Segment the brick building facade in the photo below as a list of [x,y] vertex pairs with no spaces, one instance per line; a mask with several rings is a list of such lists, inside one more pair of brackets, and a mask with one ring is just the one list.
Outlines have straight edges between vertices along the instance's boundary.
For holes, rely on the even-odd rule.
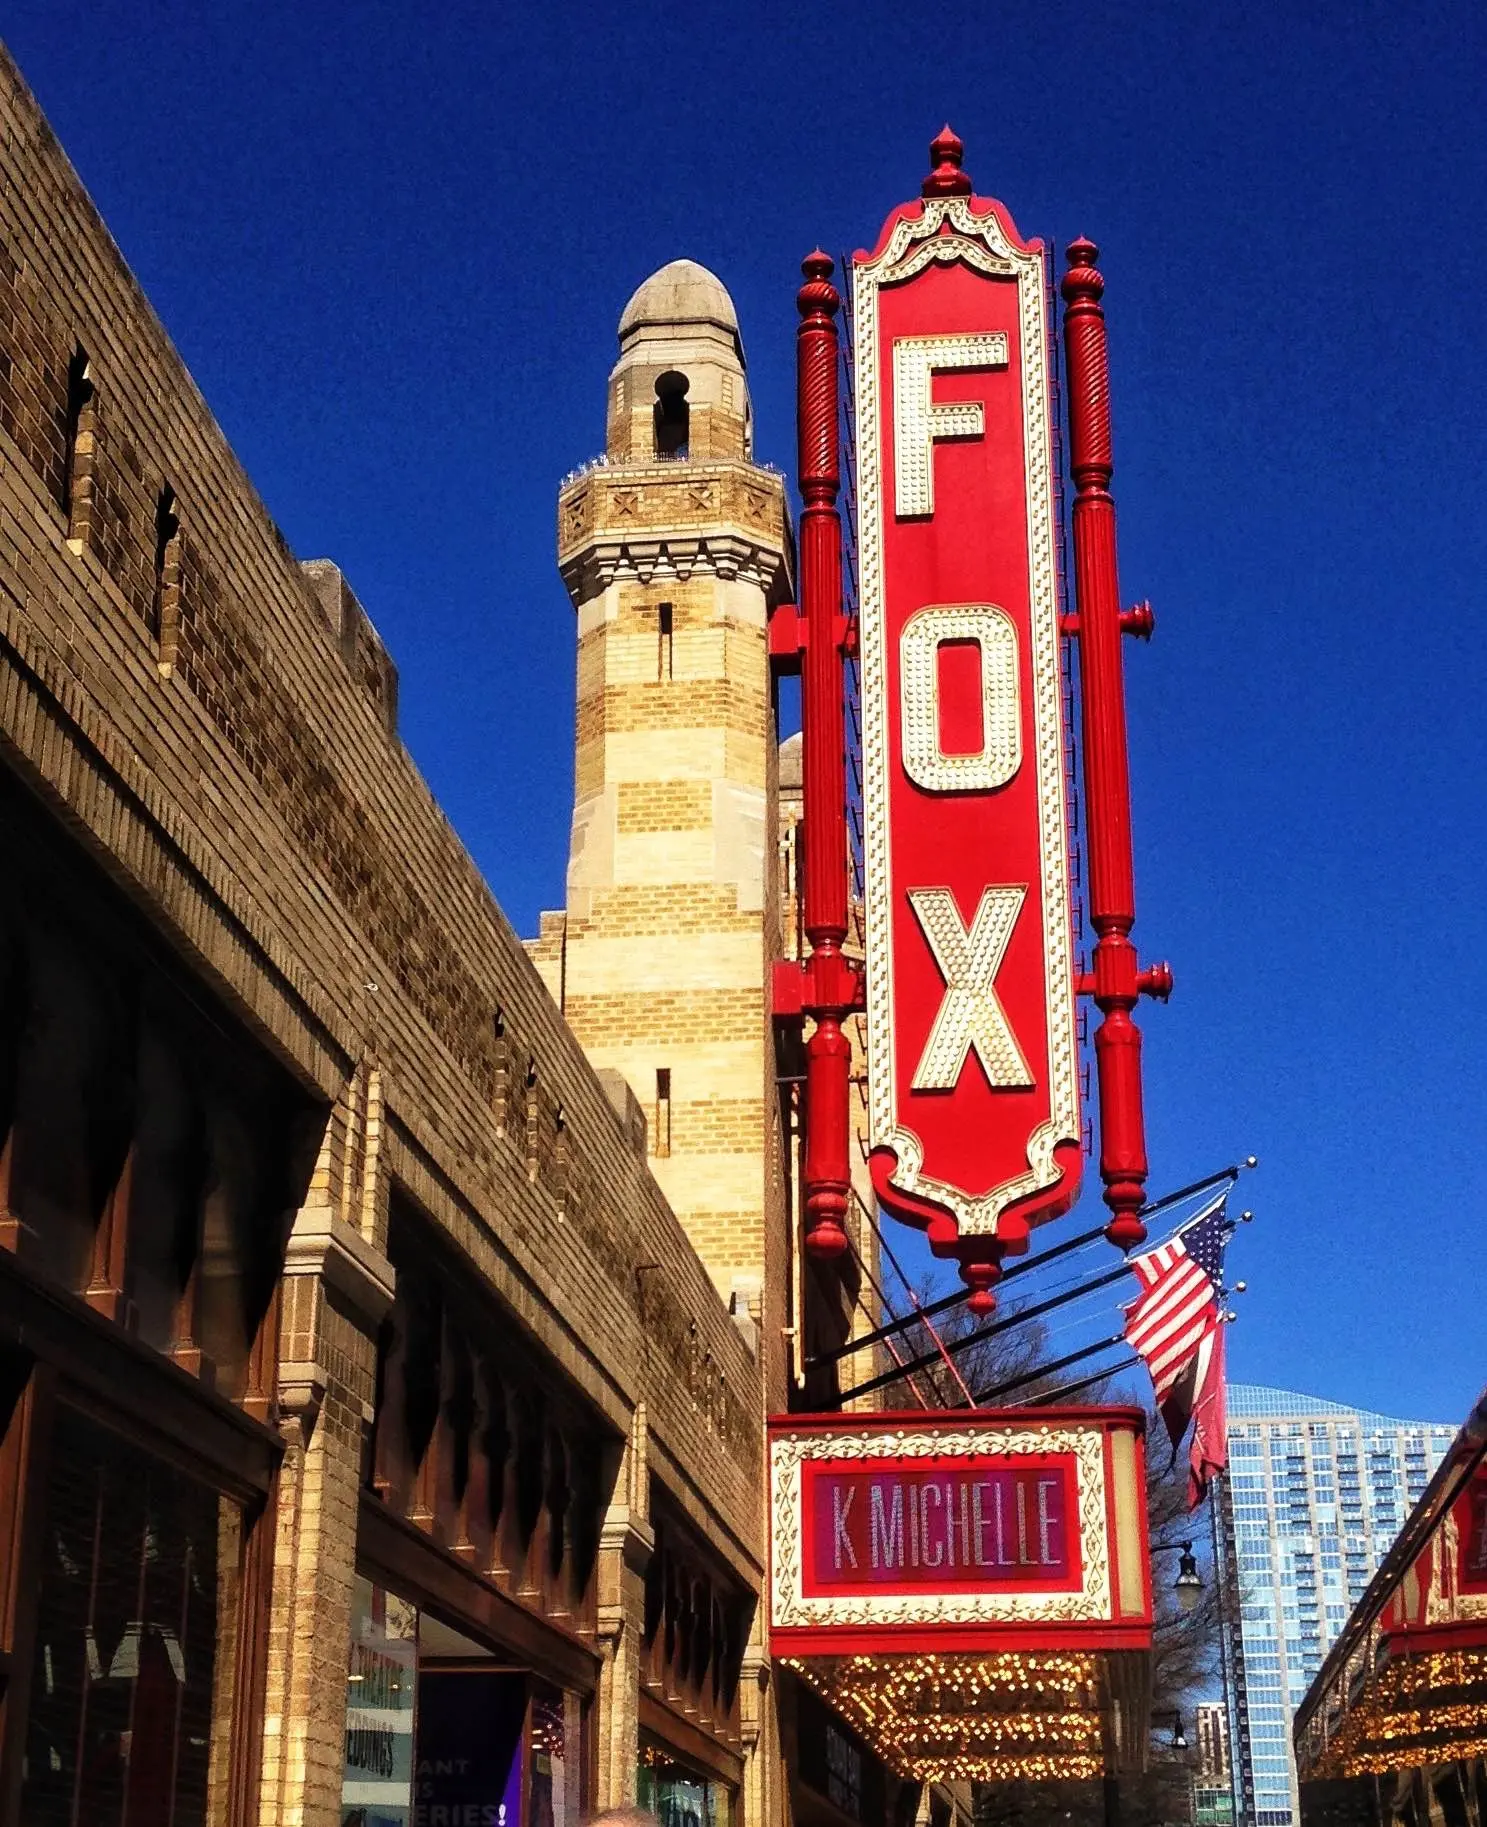
[[[609,408],[609,461],[564,490],[559,544],[579,614],[578,807],[567,905],[527,954],[397,738],[397,671],[340,570],[289,553],[12,65],[0,54],[0,813],[7,862],[0,904],[0,1822],[305,1824],[486,1820],[554,1827],[639,1793],[665,1816],[764,1827],[788,1817],[795,1701],[763,1647],[763,1414],[792,1395],[790,1328],[805,1326],[791,1260],[792,1102],[782,1094],[765,986],[782,944],[767,613],[789,589],[790,529],[781,480],[752,464],[742,347],[721,286],[703,318],[688,318],[669,268],[627,314]],[[704,937],[702,974],[666,987],[636,979],[636,941],[689,924]],[[635,519],[652,559],[632,574],[612,557]],[[834,1291],[819,1322],[837,1336],[852,1322]]]

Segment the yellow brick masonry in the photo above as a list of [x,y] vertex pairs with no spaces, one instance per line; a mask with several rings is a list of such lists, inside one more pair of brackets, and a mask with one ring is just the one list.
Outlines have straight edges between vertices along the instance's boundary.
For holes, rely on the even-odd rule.
[[713,794],[711,780],[626,780],[619,784],[617,811],[617,829],[622,833],[654,833],[670,830],[686,831],[710,830],[713,816]]
[[[564,486],[559,503],[559,560],[577,611],[575,814],[566,920],[547,920],[531,952],[593,1060],[624,1074],[650,1123],[654,1170],[723,1294],[745,1301],[761,1319],[770,1399],[782,1399],[787,1198],[766,987],[779,940],[771,810],[775,732],[767,643],[768,613],[789,587],[790,539],[778,477],[747,462],[749,394],[738,345],[717,333],[718,286],[697,317],[652,317],[629,306],[612,381],[607,464]],[[650,425],[657,365],[662,362],[710,400],[707,421],[695,424],[688,460],[661,464],[636,428]]]
[[[593,1060],[624,1075],[649,1124],[653,1169],[721,1292],[758,1320],[766,1408],[783,1408],[788,1378],[789,1180],[777,1095],[767,986],[779,943],[773,800],[776,738],[767,646],[768,614],[789,591],[790,534],[780,479],[749,464],[749,405],[740,344],[717,327],[732,312],[720,285],[701,274],[707,295],[691,316],[668,267],[627,306],[610,386],[608,461],[561,490],[558,517],[559,564],[577,610],[575,808],[566,915],[545,920],[531,953]],[[688,459],[658,465],[650,440],[660,372],[687,376],[694,413]],[[768,1760],[756,1756],[745,1775],[744,1811],[769,1810]],[[767,1666],[759,1618],[749,1659],[762,1676]],[[774,1741],[768,1707],[760,1716],[761,1744]],[[648,315],[640,301],[662,294],[669,302]]]
[[[295,1231],[364,1260],[367,1299],[348,1304],[332,1292],[308,1248],[288,1291],[281,1384],[285,1457],[279,1502],[261,1820],[265,1827],[329,1827],[337,1820],[348,1601],[355,1549],[356,1461],[370,1388],[380,1257],[376,1190],[396,1181],[442,1230],[465,1272],[491,1289],[511,1321],[645,1462],[717,1554],[754,1590],[763,1570],[761,1373],[572,1033],[389,724],[388,668],[366,629],[352,653],[272,523],[8,59],[0,52],[0,755],[66,821],[196,973],[331,1111],[323,1175]],[[82,345],[99,399],[97,527],[68,528],[57,491],[57,419],[48,385]],[[159,491],[174,489],[184,545],[178,650],[171,665],[141,601]],[[602,1692],[603,1802],[621,1800],[634,1785],[634,1654],[613,1661]],[[586,1205],[556,1198],[545,1166],[558,1105]],[[526,1125],[505,1121],[509,1088],[531,1075],[540,1091],[535,1174]],[[758,692],[717,682],[719,724],[758,725]],[[759,1052],[762,977],[725,992]],[[358,1126],[360,1160],[376,1134],[376,1177],[360,1186],[338,1126]],[[613,1628],[634,1630],[634,1580]],[[633,1267],[653,1263],[642,1299]],[[686,1351],[707,1370],[680,1374]]]

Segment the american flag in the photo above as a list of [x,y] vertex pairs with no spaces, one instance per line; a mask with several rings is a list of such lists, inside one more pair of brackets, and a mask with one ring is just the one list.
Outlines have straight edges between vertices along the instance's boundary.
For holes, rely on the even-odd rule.
[[1226,1414],[1223,1321],[1220,1303],[1224,1250],[1233,1228],[1226,1221],[1227,1187],[1202,1212],[1164,1243],[1132,1259],[1131,1266],[1141,1283],[1141,1293],[1126,1311],[1125,1337],[1146,1363],[1175,1454],[1191,1421],[1194,1429],[1189,1458],[1189,1505],[1196,1508],[1214,1475],[1226,1465]]

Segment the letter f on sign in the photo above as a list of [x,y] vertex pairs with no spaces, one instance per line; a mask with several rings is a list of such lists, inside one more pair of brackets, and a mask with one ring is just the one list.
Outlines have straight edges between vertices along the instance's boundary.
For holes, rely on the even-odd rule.
[[951,1090],[956,1086],[969,1049],[975,1047],[992,1088],[1029,1088],[1034,1082],[996,993],[995,982],[1028,890],[1023,885],[985,887],[969,933],[964,927],[953,895],[946,889],[910,890],[908,898],[946,983],[944,996],[913,1078],[913,1090]]
[[893,343],[895,511],[899,517],[928,517],[934,513],[933,445],[939,440],[980,438],[984,433],[984,405],[979,401],[931,403],[932,376],[939,372],[1005,368],[1008,364],[1008,340],[1004,332],[899,338]]

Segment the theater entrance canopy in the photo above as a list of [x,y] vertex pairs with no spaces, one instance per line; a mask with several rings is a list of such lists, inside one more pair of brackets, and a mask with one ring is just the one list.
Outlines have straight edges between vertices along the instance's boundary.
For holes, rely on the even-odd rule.
[[1141,1767],[1148,1727],[1152,1607],[1144,1489],[1144,1415],[1136,1408],[1089,1407],[781,1417],[771,1423],[771,1651],[822,1693],[893,1770],[915,1781],[1087,1777]]
[[1349,1619],[1297,1712],[1294,1733],[1304,1821],[1376,1817],[1381,1801],[1386,1814],[1431,1806],[1420,1785],[1438,1791],[1448,1820],[1453,1818],[1452,1797],[1482,1785],[1480,1760],[1487,1758],[1487,1395],[1485,1391]]

